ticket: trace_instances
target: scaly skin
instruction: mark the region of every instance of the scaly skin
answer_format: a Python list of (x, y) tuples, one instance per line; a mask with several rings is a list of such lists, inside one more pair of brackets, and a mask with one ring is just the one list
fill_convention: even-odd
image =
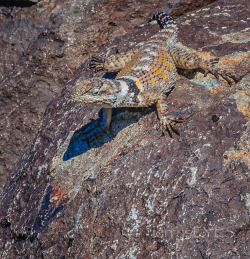
[(112, 72), (120, 71), (114, 80), (96, 78), (90, 79), (79, 78), (75, 85), (70, 98), (85, 103), (91, 103), (105, 108), (106, 127), (109, 132), (113, 107), (147, 107), (156, 104), (160, 125), (162, 132), (167, 130), (171, 136), (171, 130), (176, 132), (172, 125), (183, 121), (181, 118), (175, 118), (168, 114), (168, 108), (167, 95), (171, 92), (174, 87), (176, 79), (176, 68), (191, 69), (200, 68), (204, 70), (204, 74), (211, 73), (217, 77), (220, 76), (226, 80), (230, 85), (234, 85), (234, 78), (220, 69), (215, 67), (212, 61), (206, 61), (200, 58), (196, 55), (178, 46), (176, 41), (177, 35), (177, 26), (170, 16), (164, 13), (160, 12), (154, 16), (162, 29), (157, 34), (152, 36), (148, 41), (125, 53), (119, 53), (106, 59), (98, 57), (93, 57), (89, 67), (96, 69), (96, 71), (101, 70)]

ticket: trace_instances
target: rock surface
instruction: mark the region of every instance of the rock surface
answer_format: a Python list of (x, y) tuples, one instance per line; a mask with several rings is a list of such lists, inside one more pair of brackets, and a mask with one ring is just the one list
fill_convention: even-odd
[(25, 4), (29, 1), (0, 1), (0, 58), (1, 62), (0, 71), (0, 104), (1, 108), (0, 115), (0, 189), (4, 184), (8, 174), (15, 164), (36, 131), (48, 103), (56, 96), (61, 93), (61, 89), (72, 76), (85, 59), (93, 54), (108, 41), (124, 34), (134, 27), (145, 23), (157, 9), (164, 8), (178, 15), (188, 12), (213, 1), (207, 0), (192, 1), (188, 0), (178, 0), (169, 5), (170, 1), (152, 0), (119, 1), (115, 0), (96, 1), (68, 0), (61, 1), (53, 0), (43, 0), (34, 5)]
[[(179, 76), (175, 89), (169, 97), (172, 112), (176, 115), (191, 116), (183, 125), (179, 125), (180, 136), (169, 137), (161, 135), (155, 128), (157, 120), (155, 107), (140, 109), (115, 109), (112, 126), (113, 137), (101, 133), (101, 116), (97, 107), (85, 106), (67, 101), (72, 83), (80, 76), (93, 76), (93, 72), (87, 70), (87, 62), (83, 64), (58, 97), (49, 104), (36, 134), (12, 172), (10, 177), (0, 196), (0, 254), (2, 258), (176, 258), (248, 258), (249, 252), (249, 169), (250, 165), (249, 148), (249, 55), (246, 51), (248, 42), (247, 19), (247, 1), (226, 0), (217, 2), (176, 19), (179, 26), (179, 39), (182, 43), (198, 50), (207, 51), (203, 57), (223, 56), (218, 65), (225, 68), (239, 78), (239, 83), (233, 88), (228, 88), (223, 80), (218, 81), (212, 76), (205, 77), (198, 71)], [(109, 54), (129, 49), (138, 42), (146, 39), (157, 30), (157, 26), (147, 25), (111, 42), (101, 52)]]

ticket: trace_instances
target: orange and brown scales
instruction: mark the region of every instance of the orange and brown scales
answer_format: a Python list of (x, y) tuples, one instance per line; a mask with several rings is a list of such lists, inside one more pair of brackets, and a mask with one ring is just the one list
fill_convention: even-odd
[(119, 80), (129, 79), (134, 81), (139, 91), (143, 94), (143, 92), (152, 93), (158, 92), (165, 93), (172, 89), (174, 81), (176, 80), (176, 70), (174, 62), (167, 52), (166, 48), (163, 46), (154, 46), (146, 45), (140, 49), (132, 59), (120, 72), (117, 77), (118, 81)]
[[(126, 64), (130, 62), (133, 58), (135, 55), (136, 51), (135, 50), (131, 50), (125, 53), (117, 54), (114, 56), (112, 56), (104, 62), (101, 69), (106, 71), (113, 72), (117, 72), (122, 70)], [(98, 65), (98, 62), (97, 63)]]
[(176, 78), (176, 68), (173, 60), (164, 45), (154, 43), (147, 43), (134, 52), (132, 57), (131, 50), (128, 55), (126, 54), (119, 54), (114, 57), (110, 57), (102, 66), (109, 69), (109, 71), (115, 71), (119, 66), (123, 67), (114, 80), (93, 78), (93, 79), (83, 81), (80, 77), (75, 84), (75, 89), (71, 95), (71, 99), (88, 103), (92, 103), (106, 108), (119, 107), (146, 107), (156, 103), (160, 95), (170, 92), (174, 86)]

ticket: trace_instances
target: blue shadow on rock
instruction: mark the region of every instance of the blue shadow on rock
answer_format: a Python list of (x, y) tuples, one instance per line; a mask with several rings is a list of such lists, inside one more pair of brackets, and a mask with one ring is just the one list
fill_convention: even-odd
[[(63, 157), (63, 161), (66, 161), (74, 157), (82, 154), (86, 152), (92, 148), (96, 148), (101, 146), (111, 140), (111, 136), (105, 132), (106, 130), (104, 126), (104, 124), (103, 113), (101, 109), (99, 113), (99, 118), (96, 120), (92, 120), (92, 121), (75, 132), (70, 141), (69, 146)], [(113, 79), (117, 76), (117, 72), (108, 72), (104, 74), (103, 78), (109, 79)]]
[(90, 122), (82, 127), (74, 133), (71, 139), (68, 147), (66, 151), (63, 156), (63, 161), (66, 161), (74, 157), (82, 154), (93, 148), (101, 147), (103, 145), (108, 142), (117, 135), (118, 132), (129, 125), (137, 122), (140, 118), (149, 113), (153, 111), (154, 108), (147, 107), (149, 108), (117, 108), (113, 109), (112, 122), (111, 126), (113, 130), (112, 135), (107, 133), (104, 124), (103, 114), (101, 109), (99, 113), (99, 118)]
[(64, 154), (63, 159), (63, 161), (66, 161), (74, 157), (82, 154), (86, 152), (92, 148), (96, 148), (101, 146), (111, 140), (111, 135), (107, 134), (104, 125), (103, 113), (101, 109), (99, 113), (99, 117), (97, 120), (93, 120), (89, 123), (78, 130), (74, 133), (71, 139), (67, 150)]
[[(74, 157), (82, 154), (93, 148), (101, 147), (103, 145), (108, 142), (122, 129), (133, 123), (137, 122), (141, 117), (148, 113), (152, 112), (152, 108), (114, 108), (112, 116), (112, 126), (114, 126), (116, 132), (111, 135), (107, 133), (105, 126), (102, 109), (100, 110), (98, 119), (92, 121), (86, 125), (82, 127), (74, 133), (71, 139), (68, 147), (66, 151), (63, 156), (63, 161), (66, 161)], [(110, 72), (104, 74), (103, 78), (110, 79), (114, 79), (118, 73), (115, 72)]]

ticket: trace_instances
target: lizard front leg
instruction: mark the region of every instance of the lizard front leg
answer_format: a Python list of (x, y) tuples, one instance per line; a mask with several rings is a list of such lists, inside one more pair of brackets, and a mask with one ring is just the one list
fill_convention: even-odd
[(169, 114), (168, 110), (168, 106), (167, 97), (165, 94), (161, 94), (161, 95), (156, 104), (157, 108), (157, 111), (160, 123), (160, 128), (162, 132), (163, 135), (166, 130), (167, 130), (171, 138), (172, 136), (172, 132), (173, 132), (179, 135), (179, 132), (172, 126), (175, 125), (177, 123), (181, 123), (185, 120), (182, 118), (175, 117)]
[(111, 132), (111, 125), (112, 113), (113, 109), (111, 108), (103, 108), (103, 117), (104, 127), (108, 134), (112, 133)]
[(213, 74), (218, 80), (219, 75), (220, 76), (227, 81), (230, 86), (235, 84), (236, 80), (237, 81), (235, 77), (229, 73), (219, 68), (214, 66), (214, 60), (205, 60), (199, 57), (195, 53), (189, 52), (186, 50), (182, 48), (177, 46), (178, 47), (175, 47), (170, 50), (170, 54), (173, 59), (175, 63), (176, 67), (186, 69), (193, 69), (200, 68), (204, 70), (204, 76), (205, 76), (209, 73)]
[(123, 53), (118, 53), (109, 57), (106, 59), (102, 57), (98, 56), (93, 56), (90, 62), (89, 66), (91, 69), (95, 69), (96, 72), (102, 70), (108, 72), (118, 72), (121, 70), (130, 62), (137, 51), (138, 50), (130, 50), (130, 51)]

